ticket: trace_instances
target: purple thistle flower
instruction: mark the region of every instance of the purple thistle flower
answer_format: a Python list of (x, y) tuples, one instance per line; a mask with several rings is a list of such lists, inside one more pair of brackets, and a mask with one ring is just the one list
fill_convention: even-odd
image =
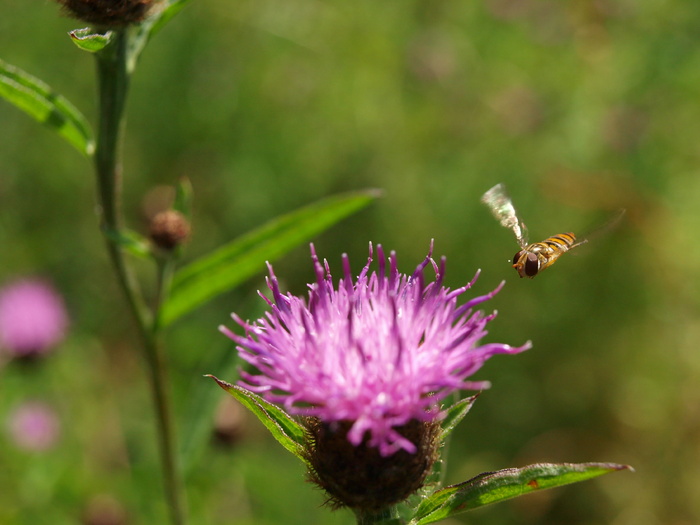
[(21, 357), (42, 354), (58, 343), (64, 336), (68, 321), (63, 301), (59, 294), (50, 285), (38, 280), (26, 279), (13, 282), (0, 290), (0, 346), (14, 356)]
[(59, 438), (60, 430), (60, 423), (54, 410), (44, 403), (32, 401), (24, 403), (11, 412), (6, 423), (10, 436), (17, 447), (28, 451), (43, 451), (52, 447)]
[[(369, 259), (357, 279), (353, 280), (347, 255), (343, 255), (343, 276), (335, 289), (327, 261), (321, 264), (312, 245), (311, 252), (317, 281), (310, 285), (308, 302), (290, 294), (282, 294), (272, 267), (268, 264), (270, 277), (266, 280), (274, 299), (264, 298), (272, 309), (262, 318), (250, 324), (233, 313), (232, 318), (246, 330), (245, 336), (237, 335), (225, 327), (219, 329), (237, 343), (240, 356), (258, 370), (258, 374), (242, 373), (241, 386), (260, 394), (269, 401), (282, 404), (289, 413), (314, 417), (325, 423), (350, 422), (347, 438), (355, 447), (363, 443), (378, 448), (381, 457), (389, 456), (400, 450), (416, 453), (416, 445), (397, 430), (412, 421), (429, 422), (441, 417), (440, 400), (458, 390), (481, 390), (490, 386), (488, 382), (467, 380), (493, 355), (518, 353), (530, 348), (530, 342), (518, 348), (499, 343), (477, 344), (486, 334), (486, 325), (496, 314), (487, 315), (473, 308), (496, 295), (503, 283), (492, 292), (458, 305), (457, 300), (475, 281), (455, 290), (444, 287), (445, 257), (437, 264), (432, 258), (432, 242), (428, 255), (412, 275), (400, 274), (393, 251), (387, 260), (381, 246), (376, 246), (378, 271), (369, 273), (374, 253), (370, 242)], [(427, 283), (423, 274), (429, 265), (435, 273), (435, 280)]]

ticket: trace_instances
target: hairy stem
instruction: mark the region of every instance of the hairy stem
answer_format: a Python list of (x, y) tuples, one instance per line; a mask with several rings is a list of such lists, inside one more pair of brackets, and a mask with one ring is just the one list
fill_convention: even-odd
[[(107, 249), (119, 283), (137, 323), (143, 344), (143, 353), (147, 367), (156, 418), (161, 463), (164, 479), (164, 487), (173, 525), (184, 525), (185, 521), (183, 481), (177, 464), (174, 428), (169, 396), (169, 381), (160, 331), (154, 320), (158, 315), (151, 312), (143, 299), (137, 282), (120, 247), (111, 235), (105, 235)], [(124, 111), (130, 79), (129, 62), (129, 36), (128, 29), (117, 31), (111, 44), (97, 54), (97, 71), (99, 88), (99, 124), (95, 160), (102, 230), (106, 232), (118, 232), (121, 227), (120, 204), (121, 174), (121, 139), (124, 127)], [(159, 282), (160, 289), (167, 284), (160, 277)]]

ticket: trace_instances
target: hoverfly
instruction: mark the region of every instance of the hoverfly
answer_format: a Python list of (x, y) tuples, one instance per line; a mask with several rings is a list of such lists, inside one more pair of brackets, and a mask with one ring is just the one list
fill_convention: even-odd
[(527, 237), (527, 230), (524, 223), (519, 220), (511, 200), (507, 194), (503, 184), (498, 184), (489, 190), (482, 196), (481, 201), (487, 205), (500, 224), (513, 232), (521, 248), (513, 257), (513, 266), (521, 277), (533, 278), (537, 274), (553, 264), (564, 253), (587, 242), (587, 238), (578, 242), (574, 234), (570, 232), (556, 234), (540, 242), (528, 244)]

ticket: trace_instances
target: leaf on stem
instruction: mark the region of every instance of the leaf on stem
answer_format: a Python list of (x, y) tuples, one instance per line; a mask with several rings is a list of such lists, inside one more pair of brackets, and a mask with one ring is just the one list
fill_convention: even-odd
[(271, 262), (297, 246), (329, 228), (342, 219), (367, 206), (379, 195), (377, 191), (363, 191), (343, 194), (323, 199), (313, 204), (272, 220), (261, 227), (217, 249), (213, 252), (186, 266), (176, 273), (168, 301), (164, 305), (162, 312), (162, 325), (165, 326), (216, 296), (232, 289), (254, 275), (263, 271), (265, 261)]
[(136, 30), (130, 40), (128, 64), (128, 70), (133, 72), (139, 57), (141, 53), (150, 39), (187, 4), (191, 0), (164, 0), (159, 8), (155, 10), (145, 21), (136, 26)]
[(110, 43), (113, 34), (110, 30), (103, 34), (94, 32), (92, 28), (86, 27), (88, 28), (77, 29), (69, 32), (72, 42), (81, 49), (90, 52), (98, 52)]
[(176, 191), (173, 205), (173, 209), (183, 214), (188, 220), (191, 219), (191, 212), (193, 196), (193, 188), (190, 180), (186, 177), (182, 177), (179, 181), (175, 189)]
[(57, 93), (42, 81), (32, 76), (18, 68), (0, 60), (0, 95), (36, 120), (49, 126), (86, 156), (91, 156), (94, 151), (94, 141), (91, 129), (85, 117), (66, 99)]
[(283, 447), (306, 463), (303, 452), (306, 439), (305, 430), (285, 412), (275, 405), (268, 402), (256, 394), (239, 386), (230, 384), (211, 375), (206, 375), (216, 381), (219, 386), (235, 398), (257, 417)]
[(102, 229), (106, 237), (130, 254), (140, 258), (151, 258), (153, 255), (149, 240), (137, 232), (128, 229), (116, 230), (104, 227)]
[(481, 474), (465, 482), (436, 491), (422, 502), (417, 509), (410, 525), (426, 525), (475, 508), (509, 499), (536, 491), (582, 481), (619, 470), (632, 470), (630, 466), (610, 463), (584, 463), (578, 464), (562, 463), (560, 464), (536, 464), (520, 468), (512, 468)]
[(459, 401), (446, 409), (444, 418), (440, 422), (442, 429), (442, 434), (441, 438), (444, 439), (461, 421), (470, 410), (479, 395), (479, 394), (474, 395)]
[(183, 9), (190, 0), (166, 0), (164, 3), (165, 5), (159, 13), (153, 18), (149, 28), (148, 29), (148, 37), (149, 39), (154, 35), (181, 10)]

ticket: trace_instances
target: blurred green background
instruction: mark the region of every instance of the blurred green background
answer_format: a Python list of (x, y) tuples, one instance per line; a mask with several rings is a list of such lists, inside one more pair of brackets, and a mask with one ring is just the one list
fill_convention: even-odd
[[(402, 271), (412, 271), (434, 237), (437, 255), (448, 256), (448, 284), (458, 287), (482, 269), (475, 291), (482, 294), (506, 278), (506, 288), (485, 307), (499, 309), (487, 340), (519, 344), (532, 339), (534, 349), (520, 356), (493, 358), (477, 377), (494, 382), (459, 428), (450, 448), (448, 482), (459, 482), (480, 472), (544, 461), (609, 461), (633, 465), (635, 470), (477, 510), (449, 523), (671, 525), (700, 524), (700, 325), (699, 314), (700, 224), (700, 4), (683, 0), (524, 0), (442, 1), (194, 0), (149, 45), (132, 82), (125, 149), (124, 200), (128, 224), (140, 230), (161, 186), (189, 176), (195, 191), (194, 237), (185, 254), (188, 261), (277, 215), (339, 191), (371, 187), (384, 189), (383, 199), (315, 240), (319, 252), (336, 270), (345, 251), (359, 272), (370, 240), (397, 251)], [(148, 392), (130, 320), (111, 274), (98, 230), (91, 165), (58, 137), (2, 100), (0, 112), (0, 285), (18, 276), (37, 275), (51, 279), (66, 298), (72, 321), (69, 337), (47, 360), (29, 367), (7, 362), (0, 371), (0, 419), (25, 399), (47, 400), (58, 411), (62, 425), (61, 441), (50, 451), (32, 454), (18, 449), (0, 432), (0, 524), (87, 524), (98, 508), (110, 508), (129, 525), (165, 523)], [(189, 444), (187, 478), (192, 524), (351, 524), (352, 514), (323, 508), (323, 495), (303, 481), (303, 468), (202, 374), (213, 373), (234, 381), (233, 349), (216, 329), (233, 310), (250, 319), (261, 312), (254, 291), (264, 285), (261, 277), (180, 321), (169, 337), (175, 404), (183, 447)], [(4, 2), (0, 8), (0, 57), (45, 80), (95, 121), (94, 60), (71, 44), (66, 32), (81, 25), (61, 15), (52, 1)], [(621, 206), (628, 210), (621, 225), (596, 237), (533, 281), (519, 279), (508, 263), (518, 245), (479, 202), (480, 194), (498, 182), (506, 183), (534, 241), (565, 230), (583, 234), (605, 223)], [(307, 247), (301, 247), (274, 265), (288, 290), (301, 293), (312, 276)], [(225, 446), (197, 433), (196, 417), (215, 405), (233, 418), (234, 434)]]

